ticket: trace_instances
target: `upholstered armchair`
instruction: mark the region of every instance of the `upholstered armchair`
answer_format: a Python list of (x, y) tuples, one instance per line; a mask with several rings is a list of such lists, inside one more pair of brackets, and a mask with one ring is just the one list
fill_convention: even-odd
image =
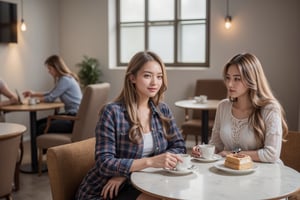
[[(300, 172), (300, 131), (289, 131), (289, 132), (286, 138), (285, 137), (286, 141), (282, 143), (281, 155), (280, 156), (281, 160), (283, 161), (285, 165), (294, 169)], [(299, 191), (287, 199), (291, 200), (300, 200), (300, 188)]]
[[(39, 175), (41, 175), (43, 158), (43, 149), (47, 149), (51, 147), (70, 143), (75, 142), (89, 138), (94, 137), (95, 133), (95, 129), (98, 118), (99, 112), (102, 106), (107, 102), (110, 85), (109, 83), (102, 83), (98, 84), (88, 85), (85, 89), (83, 96), (77, 115), (75, 116), (53, 115), (48, 117), (48, 124), (46, 128), (45, 133), (37, 137), (36, 141), (39, 155)], [(74, 122), (73, 133), (48, 133), (47, 129), (52, 119), (60, 119), (73, 120)]]
[[(21, 141), (22, 135), (26, 130), (25, 126), (12, 123), (0, 123), (0, 182), (1, 180), (0, 187), (0, 198), (12, 199), (12, 193), (13, 189), (18, 190), (19, 185), (19, 171), (19, 148)], [(15, 187), (13, 188), (13, 182)]]
[(280, 157), (284, 164), (300, 172), (300, 131), (289, 131), (289, 132), (286, 138), (286, 142), (283, 142), (282, 145), (281, 153)]
[(64, 145), (52, 147), (48, 149), (47, 154), (47, 160), (48, 172), (53, 200), (67, 200), (74, 199), (77, 189), (83, 178), (87, 173), (89, 169), (91, 169), (95, 162), (95, 137), (89, 139)]

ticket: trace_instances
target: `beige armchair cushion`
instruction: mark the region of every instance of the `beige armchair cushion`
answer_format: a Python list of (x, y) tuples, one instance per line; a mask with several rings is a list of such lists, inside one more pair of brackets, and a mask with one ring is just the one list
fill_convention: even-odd
[(87, 173), (89, 169), (93, 166), (95, 162), (94, 158), (95, 148), (95, 138), (92, 138), (78, 142), (49, 148), (47, 152), (47, 157), (48, 173), (50, 181), (52, 196), (53, 200), (69, 200), (73, 199), (78, 187), (81, 182), (83, 178)]

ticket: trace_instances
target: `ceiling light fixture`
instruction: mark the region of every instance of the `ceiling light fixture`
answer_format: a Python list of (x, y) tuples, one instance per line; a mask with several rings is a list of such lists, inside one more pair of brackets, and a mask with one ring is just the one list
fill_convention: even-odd
[(21, 31), (26, 31), (27, 28), (23, 17), (23, 0), (21, 0)]
[(226, 0), (226, 12), (225, 23), (225, 27), (226, 29), (230, 29), (232, 25), (231, 20), (232, 22), (232, 18), (229, 14), (229, 0)]

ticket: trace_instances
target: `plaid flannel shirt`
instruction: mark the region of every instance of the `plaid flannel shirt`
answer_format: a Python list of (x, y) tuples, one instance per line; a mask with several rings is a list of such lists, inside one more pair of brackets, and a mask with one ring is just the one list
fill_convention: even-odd
[[(111, 103), (106, 105), (102, 112), (96, 127), (96, 145), (95, 156), (96, 164), (88, 173), (82, 182), (77, 193), (76, 199), (101, 199), (100, 193), (103, 187), (110, 178), (114, 176), (121, 176), (130, 177), (130, 168), (134, 159), (138, 159), (142, 157), (143, 149), (143, 142), (136, 144), (129, 140), (129, 131), (131, 127), (127, 111), (123, 103), (118, 102), (116, 103)], [(174, 118), (168, 106), (164, 103), (160, 103), (156, 108), (151, 100), (149, 104), (152, 111), (151, 122), (151, 130), (153, 138), (154, 149), (153, 152), (153, 156), (166, 152), (179, 153), (185, 153), (186, 151), (185, 143), (177, 126)], [(174, 136), (169, 140), (165, 139), (163, 132), (162, 123), (160, 119), (160, 113), (170, 119), (170, 128), (168, 133)]]

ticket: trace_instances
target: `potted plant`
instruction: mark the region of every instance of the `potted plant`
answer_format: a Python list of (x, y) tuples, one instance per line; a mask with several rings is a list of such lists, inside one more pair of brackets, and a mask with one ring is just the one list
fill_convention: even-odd
[(100, 77), (102, 74), (100, 67), (99, 61), (95, 58), (86, 56), (83, 56), (83, 60), (79, 63), (77, 65), (80, 69), (78, 73), (78, 76), (83, 87), (85, 87), (90, 84), (100, 83)]

